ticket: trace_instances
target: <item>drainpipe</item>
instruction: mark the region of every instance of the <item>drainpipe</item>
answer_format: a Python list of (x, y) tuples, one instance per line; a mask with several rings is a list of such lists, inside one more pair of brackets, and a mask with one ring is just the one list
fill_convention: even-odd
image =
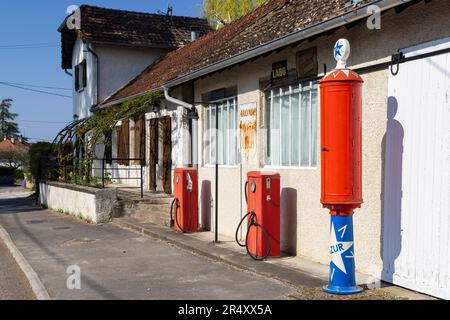
[(170, 96), (169, 92), (169, 88), (163, 87), (165, 99), (170, 102), (183, 107), (188, 110), (188, 119), (192, 120), (191, 146), (191, 158), (193, 167), (197, 169), (198, 163), (198, 120), (199, 118), (196, 109), (193, 105), (181, 100), (175, 98)]
[(65, 74), (66, 74), (71, 77), (73, 77), (72, 73), (69, 72), (68, 69), (64, 69)]

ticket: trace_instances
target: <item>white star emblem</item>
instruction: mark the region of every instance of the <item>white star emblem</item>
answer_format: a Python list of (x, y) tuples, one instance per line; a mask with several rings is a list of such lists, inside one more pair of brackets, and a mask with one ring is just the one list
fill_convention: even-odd
[[(352, 247), (353, 242), (346, 242), (337, 240), (336, 235), (334, 224), (332, 224), (331, 231), (331, 245), (330, 249), (331, 253), (331, 260), (337, 268), (341, 270), (343, 273), (347, 274), (346, 268), (343, 260), (342, 255)], [(342, 238), (345, 232), (347, 226), (346, 226), (338, 230), (340, 231), (343, 230), (341, 238)], [(353, 251), (350, 255), (345, 256), (345, 258), (353, 258)]]

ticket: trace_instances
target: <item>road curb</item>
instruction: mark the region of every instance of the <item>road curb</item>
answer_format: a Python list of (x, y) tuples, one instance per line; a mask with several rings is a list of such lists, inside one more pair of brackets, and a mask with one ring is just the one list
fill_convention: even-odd
[(51, 300), (47, 290), (41, 281), (39, 277), (25, 258), (16, 246), (14, 242), (8, 232), (0, 225), (0, 237), (4, 242), (6, 246), (17, 263), (25, 275), (30, 284), (32, 290), (38, 300)]

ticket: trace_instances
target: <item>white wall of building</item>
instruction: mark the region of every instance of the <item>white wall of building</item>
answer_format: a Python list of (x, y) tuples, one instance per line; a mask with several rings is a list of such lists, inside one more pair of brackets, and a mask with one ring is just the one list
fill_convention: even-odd
[[(75, 91), (75, 78), (73, 78), (73, 115), (77, 115), (81, 119), (91, 116), (90, 108), (98, 103), (103, 101), (128, 83), (157, 59), (167, 52), (161, 49), (143, 48), (127, 46), (83, 43), (82, 39), (78, 38), (74, 45), (73, 55), (72, 59), (73, 73), (76, 65), (80, 63), (85, 59), (87, 63), (87, 84), (86, 88)], [(96, 58), (93, 53), (88, 51), (89, 47), (98, 55), (98, 63)]]

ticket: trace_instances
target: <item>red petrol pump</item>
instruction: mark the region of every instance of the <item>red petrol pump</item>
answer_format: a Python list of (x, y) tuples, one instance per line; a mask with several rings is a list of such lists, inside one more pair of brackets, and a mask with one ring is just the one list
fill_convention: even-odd
[[(236, 242), (242, 247), (246, 247), (248, 253), (254, 260), (263, 260), (269, 257), (280, 256), (280, 176), (278, 173), (253, 171), (248, 173), (248, 179), (246, 183), (245, 190), (247, 205), (247, 213), (240, 222), (236, 231)], [(247, 232), (245, 238), (245, 243), (240, 243), (238, 234), (245, 220), (247, 223)]]
[(346, 62), (350, 53), (350, 43), (345, 39), (339, 39), (336, 44), (334, 50), (334, 56), (338, 63), (336, 69), (327, 74), (320, 82), (321, 116), (321, 161), (322, 185), (321, 204), (330, 210), (331, 218), (330, 232), (331, 238), (330, 253), (331, 257), (329, 283), (323, 290), (329, 293), (338, 294), (352, 294), (362, 292), (361, 288), (356, 286), (354, 252), (353, 219), (354, 209), (359, 208), (363, 202), (362, 195), (362, 87), (363, 81), (361, 77), (351, 70), (346, 68)]
[(198, 173), (196, 169), (188, 168), (176, 168), (174, 174), (174, 199), (171, 208), (171, 225), (176, 231), (186, 233), (198, 232)]

